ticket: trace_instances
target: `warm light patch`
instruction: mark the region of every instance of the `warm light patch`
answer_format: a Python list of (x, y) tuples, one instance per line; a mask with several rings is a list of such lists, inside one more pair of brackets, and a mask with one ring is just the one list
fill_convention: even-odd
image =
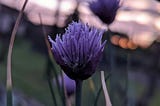
[(134, 43), (138, 45), (143, 48), (146, 48), (150, 46), (156, 38), (155, 34), (154, 36), (152, 32), (142, 32), (137, 35), (133, 35), (132, 39)]
[(110, 40), (111, 40), (111, 43), (115, 45), (119, 45), (120, 36), (116, 35), (115, 35), (113, 36), (112, 36)]
[(121, 38), (119, 41), (119, 46), (123, 48), (124, 49), (128, 49), (127, 42), (128, 44), (128, 39), (126, 38)]

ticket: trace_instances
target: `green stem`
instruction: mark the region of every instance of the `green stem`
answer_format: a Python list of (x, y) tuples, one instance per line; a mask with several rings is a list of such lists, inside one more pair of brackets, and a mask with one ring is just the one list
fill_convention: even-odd
[(82, 88), (82, 82), (84, 81), (80, 80), (75, 80), (76, 84), (76, 95), (75, 106), (81, 106), (81, 102)]
[(55, 95), (53, 90), (52, 83), (51, 79), (49, 78), (47, 78), (47, 79), (49, 86), (50, 91), (52, 96), (53, 101), (55, 106), (57, 106), (57, 103)]
[(12, 106), (13, 105), (12, 100), (12, 88), (8, 88), (7, 91), (7, 106)]
[(24, 4), (23, 5), (22, 9), (21, 9), (16, 21), (16, 22), (12, 31), (11, 38), (10, 37), (10, 42), (8, 50), (7, 61), (7, 79), (6, 83), (7, 95), (7, 106), (12, 106), (13, 105), (12, 96), (12, 69), (11, 71), (12, 67), (11, 69), (12, 56), (12, 52), (15, 39), (16, 35), (20, 22), (21, 21), (24, 10), (28, 1), (29, 0), (25, 0)]
[(57, 106), (56, 96), (55, 98), (55, 96), (53, 87), (52, 82), (52, 75), (51, 66), (52, 62), (51, 64), (49, 57), (47, 57), (47, 67), (46, 71), (47, 79), (49, 87), (52, 97), (53, 101), (55, 106)]
[(47, 34), (44, 26), (42, 20), (41, 14), (39, 13), (40, 22), (41, 24), (44, 37), (44, 38), (48, 52), (48, 62), (50, 63), (52, 70), (53, 68), (53, 73), (55, 76), (56, 83), (57, 85), (58, 91), (60, 95), (60, 97), (62, 101), (64, 106), (65, 106), (65, 104), (63, 98), (63, 94), (61, 92), (60, 85), (58, 79), (58, 75), (57, 70), (58, 70), (55, 65), (56, 63), (53, 57), (50, 45), (49, 43)]

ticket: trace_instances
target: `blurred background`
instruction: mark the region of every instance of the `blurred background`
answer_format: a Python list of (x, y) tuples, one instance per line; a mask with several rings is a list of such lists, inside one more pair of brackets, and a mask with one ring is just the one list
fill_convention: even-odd
[[(13, 51), (12, 71), (14, 92), (14, 101), (15, 106), (54, 106), (54, 105), (47, 80), (49, 76), (52, 80), (53, 78), (52, 84), (57, 102), (58, 106), (62, 106), (62, 101), (58, 89), (57, 84), (55, 84), (55, 77), (54, 73), (48, 72), (48, 55), (44, 37), (44, 33), (42, 30), (42, 24), (46, 31), (46, 35), (50, 35), (54, 38), (57, 33), (63, 33), (68, 25), (73, 20), (79, 20), (90, 25), (107, 31), (109, 27), (111, 32), (111, 37), (104, 33), (104, 39), (108, 39), (108, 42), (105, 49), (104, 56), (101, 61), (97, 70), (104, 70), (107, 77), (110, 73), (110, 77), (107, 80), (107, 84), (113, 106), (160, 106), (160, 55), (159, 56), (160, 50), (160, 2), (155, 0), (123, 0), (120, 8), (117, 13), (115, 20), (108, 28), (89, 8), (88, 0), (84, 1), (77, 0), (29, 0), (26, 7), (22, 20), (17, 33)], [(5, 106), (5, 98), (6, 68), (8, 48), (11, 33), (19, 12), (23, 6), (24, 0), (0, 0), (0, 106)], [(83, 106), (94, 106), (95, 99), (101, 86), (99, 72), (97, 71), (92, 77), (84, 82), (82, 98), (82, 102)], [(69, 92), (67, 101), (74, 105), (74, 85), (72, 81), (67, 82), (67, 78), (66, 80), (66, 89)], [(97, 103), (97, 106), (105, 106), (104, 96), (101, 90)], [(56, 68), (60, 69), (57, 65)], [(72, 83), (71, 85), (67, 85), (67, 84)], [(42, 20), (41, 24), (40, 16)]]

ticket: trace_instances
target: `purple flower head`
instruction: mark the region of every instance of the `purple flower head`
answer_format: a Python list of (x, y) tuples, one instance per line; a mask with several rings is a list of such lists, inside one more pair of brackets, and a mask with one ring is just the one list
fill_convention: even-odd
[(98, 0), (96, 1), (90, 2), (90, 8), (93, 12), (93, 13), (99, 17), (103, 22), (109, 25), (110, 24), (114, 21), (115, 17), (117, 11), (120, 6), (119, 7), (120, 0)]
[(68, 27), (63, 35), (57, 35), (55, 41), (53, 41), (49, 36), (49, 40), (52, 44), (52, 50), (54, 57), (56, 61), (61, 67), (66, 74), (72, 79), (77, 80), (75, 79), (84, 80), (90, 77), (95, 71), (98, 63), (102, 54), (106, 41), (102, 42), (104, 43), (102, 45), (101, 42), (102, 36), (104, 31), (96, 29), (97, 28), (90, 27), (86, 24), (84, 24), (80, 22), (72, 22)]

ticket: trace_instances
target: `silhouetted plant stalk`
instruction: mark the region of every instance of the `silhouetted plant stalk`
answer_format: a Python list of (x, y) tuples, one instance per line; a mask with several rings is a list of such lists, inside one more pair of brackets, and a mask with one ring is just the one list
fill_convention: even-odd
[(75, 80), (76, 84), (76, 95), (75, 106), (81, 106), (81, 100), (82, 90), (82, 86), (83, 80)]
[(96, 96), (95, 91), (95, 85), (93, 79), (91, 78), (93, 77), (89, 78), (89, 85), (91, 90), (94, 95), (95, 96)]
[[(111, 43), (110, 38), (112, 37), (112, 33), (110, 29), (109, 28), (108, 26), (108, 30), (106, 34), (108, 34), (105, 36), (107, 36), (109, 40), (108, 41), (108, 47), (109, 55), (109, 59), (110, 65), (109, 63), (111, 77), (110, 78), (110, 93), (113, 95), (110, 95), (111, 100), (113, 105), (114, 105), (115, 102), (112, 101), (114, 101), (114, 97), (115, 95), (114, 94), (116, 93), (114, 93), (116, 89), (114, 86), (116, 85), (116, 75), (117, 75), (116, 71), (115, 71), (117, 66), (116, 63), (116, 56), (115, 58), (116, 54), (116, 50), (113, 44)], [(107, 53), (106, 49), (105, 51), (105, 55)]]
[(128, 99), (129, 87), (128, 89), (129, 85), (129, 79), (128, 75), (129, 71), (131, 68), (131, 51), (127, 51), (127, 58), (126, 71), (126, 80), (125, 84), (126, 82), (125, 87), (125, 92), (126, 90), (125, 94), (126, 92), (125, 96), (126, 94), (125, 101), (124, 105), (132, 105), (130, 104), (129, 104)]
[(25, 8), (28, 1), (29, 0), (25, 0), (25, 1), (21, 10), (20, 11), (19, 15), (18, 16), (15, 24), (11, 35), (9, 47), (8, 51), (7, 60), (7, 80), (6, 84), (7, 94), (7, 106), (12, 106), (13, 105), (13, 101), (12, 96), (13, 98), (12, 93), (12, 72), (11, 67), (12, 69), (11, 65), (12, 59), (12, 52), (15, 39), (16, 33), (18, 29), (22, 16)]
[(105, 98), (106, 106), (112, 106), (108, 92), (106, 84), (105, 79), (104, 71), (101, 71), (101, 80), (103, 91)]
[[(59, 85), (57, 70), (58, 70), (55, 65), (56, 63), (53, 57), (52, 52), (50, 48), (51, 48), (48, 40), (46, 31), (43, 25), (41, 14), (39, 14), (40, 22), (41, 26), (42, 24), (42, 29), (44, 37), (45, 42), (47, 47), (48, 57), (47, 61), (50, 63), (51, 67), (52, 70), (53, 68), (53, 73), (55, 76), (55, 78), (59, 94), (60, 94), (61, 99), (63, 102), (63, 106), (66, 106), (66, 99), (64, 94), (65, 94), (64, 88), (62, 85), (62, 91), (61, 93), (60, 83)], [(53, 100), (54, 104), (56, 105), (54, 106), (57, 106), (57, 103), (53, 88), (52, 84), (51, 81), (52, 83), (52, 78), (47, 78), (47, 79), (49, 86), (50, 90)], [(64, 81), (63, 80), (65, 79), (62, 79), (62, 84)], [(49, 77), (48, 75), (47, 77)], [(51, 75), (51, 72), (50, 73)]]

